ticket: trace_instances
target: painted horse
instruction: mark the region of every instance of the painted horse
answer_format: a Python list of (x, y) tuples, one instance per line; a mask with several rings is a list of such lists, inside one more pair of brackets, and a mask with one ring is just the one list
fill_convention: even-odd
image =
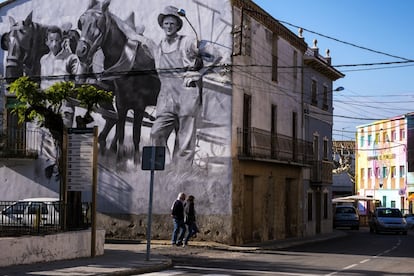
[[(125, 126), (129, 110), (133, 110), (133, 128), (134, 162), (139, 164), (139, 147), (141, 135), (141, 128), (146, 106), (155, 106), (161, 85), (155, 66), (155, 61), (150, 49), (147, 45), (145, 37), (139, 35), (126, 23), (108, 11), (110, 0), (99, 1), (91, 0), (87, 9), (79, 18), (78, 27), (82, 32), (76, 49), (76, 54), (82, 62), (88, 65), (92, 63), (95, 53), (101, 49), (104, 56), (103, 72), (100, 79), (113, 82), (117, 116), (115, 136), (117, 140), (117, 161), (125, 160), (126, 148), (124, 144), (125, 132)], [(106, 136), (105, 129), (111, 126), (105, 126), (98, 139), (100, 148), (106, 147)]]
[[(32, 21), (32, 12), (22, 21), (16, 21), (13, 17), (9, 17), (10, 25), (10, 31), (2, 35), (1, 40), (1, 48), (8, 52), (6, 59), (6, 68), (5, 73), (6, 81), (10, 82), (19, 77), (25, 75), (33, 77), (39, 77), (41, 72), (40, 69), (40, 61), (41, 57), (49, 52), (47, 45), (45, 44), (47, 36), (47, 30), (49, 26), (38, 23)], [(69, 24), (63, 31), (64, 38), (69, 38), (71, 50), (74, 51), (80, 35), (74, 30), (70, 30)]]

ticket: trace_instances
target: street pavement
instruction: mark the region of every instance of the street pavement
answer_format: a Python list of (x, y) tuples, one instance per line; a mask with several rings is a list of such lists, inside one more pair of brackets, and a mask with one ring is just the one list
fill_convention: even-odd
[[(51, 275), (55, 276), (64, 275), (69, 275), (73, 276), (82, 275), (133, 275), (164, 270), (172, 266), (172, 260), (159, 254), (152, 254), (151, 249), (160, 248), (170, 248), (175, 251), (182, 249), (171, 246), (170, 241), (164, 240), (152, 240), (149, 252), (145, 241), (132, 243), (132, 241), (112, 241), (105, 242), (104, 251), (104, 255), (91, 258), (84, 258), (32, 264), (28, 265), (20, 265), (4, 267), (0, 267), (0, 275), (8, 276), (15, 275), (39, 275), (46, 276)], [(231, 246), (214, 242), (194, 241), (190, 243), (189, 247), (196, 247), (235, 251), (276, 250), (302, 244), (316, 242), (336, 238), (347, 234), (342, 231), (334, 230), (332, 233), (322, 234), (307, 238), (294, 238), (276, 241), (270, 241), (262, 243), (249, 244), (241, 246)]]

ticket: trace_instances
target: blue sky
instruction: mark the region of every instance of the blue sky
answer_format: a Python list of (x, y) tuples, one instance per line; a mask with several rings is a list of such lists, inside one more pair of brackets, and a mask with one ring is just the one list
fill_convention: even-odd
[[(414, 75), (414, 39), (412, 29), (414, 25), (414, 1), (398, 0), (315, 0), (311, 1), (261, 0), (252, 0), (278, 20), (312, 31), (304, 31), (303, 35), (308, 45), (312, 46), (313, 39), (317, 38), (320, 51), (323, 55), (328, 47), (332, 58), (332, 65), (345, 74), (345, 78), (335, 81), (334, 87), (343, 86), (345, 90), (334, 93), (334, 118), (333, 135), (334, 140), (354, 140), (356, 127), (380, 119), (392, 117), (414, 111), (414, 86), (412, 82)], [(413, 58), (413, 62), (378, 65), (354, 66), (338, 66), (347, 65), (404, 62)], [(297, 34), (297, 28), (285, 23), (283, 24)], [(349, 44), (340, 43), (336, 40), (344, 41)], [(317, 34), (330, 37), (335, 39), (329, 39)]]

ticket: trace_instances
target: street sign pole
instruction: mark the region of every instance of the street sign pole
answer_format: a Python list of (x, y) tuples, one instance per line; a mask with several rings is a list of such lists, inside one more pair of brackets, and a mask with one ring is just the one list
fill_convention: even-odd
[(144, 147), (142, 153), (142, 170), (151, 170), (150, 184), (149, 191), (149, 203), (148, 212), (147, 235), (147, 243), (146, 260), (149, 261), (150, 257), (151, 234), (152, 214), (153, 197), (154, 175), (154, 170), (164, 170), (165, 162), (165, 147), (160, 147), (152, 146), (150, 147)]
[(156, 150), (155, 147), (152, 147), (151, 152), (151, 158), (150, 162), (151, 166), (151, 175), (150, 179), (149, 196), (148, 218), (147, 233), (147, 241), (146, 260), (149, 261), (150, 257), (151, 234), (152, 214), (153, 193), (154, 172), (155, 168), (155, 159), (156, 153), (155, 155)]

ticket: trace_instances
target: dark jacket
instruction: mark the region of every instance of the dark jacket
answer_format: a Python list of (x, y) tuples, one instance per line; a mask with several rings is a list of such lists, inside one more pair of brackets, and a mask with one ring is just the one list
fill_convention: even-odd
[(187, 201), (185, 208), (185, 218), (186, 216), (185, 222), (188, 224), (194, 223), (196, 220), (195, 213), (194, 202), (189, 202)]
[(174, 219), (180, 220), (184, 220), (184, 207), (183, 203), (179, 200), (177, 198), (174, 203), (171, 210), (171, 214)]

